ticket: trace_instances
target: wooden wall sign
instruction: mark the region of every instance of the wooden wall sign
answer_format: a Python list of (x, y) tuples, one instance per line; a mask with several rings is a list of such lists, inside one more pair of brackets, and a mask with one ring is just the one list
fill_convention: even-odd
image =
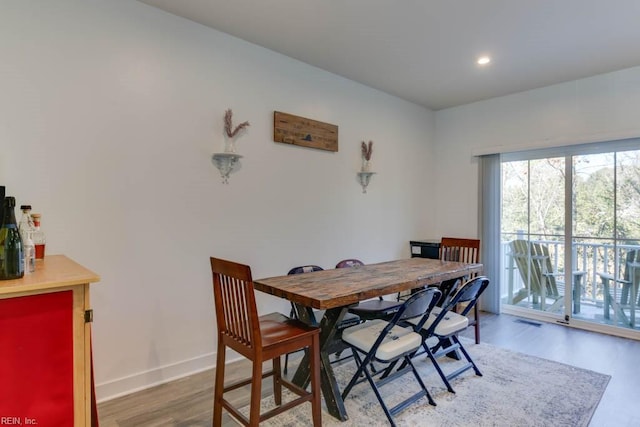
[(294, 145), (326, 150), (336, 152), (338, 151), (338, 126), (302, 117), (275, 111), (274, 114), (274, 141)]

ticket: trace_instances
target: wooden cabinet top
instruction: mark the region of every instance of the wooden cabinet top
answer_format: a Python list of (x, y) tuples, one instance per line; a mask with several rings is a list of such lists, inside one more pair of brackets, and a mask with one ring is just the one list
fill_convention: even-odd
[(22, 279), (0, 281), (0, 297), (15, 293), (19, 293), (53, 289), (70, 286), (92, 283), (100, 281), (100, 277), (95, 273), (85, 268), (67, 257), (63, 255), (52, 255), (36, 262), (36, 271), (30, 274), (25, 274)]

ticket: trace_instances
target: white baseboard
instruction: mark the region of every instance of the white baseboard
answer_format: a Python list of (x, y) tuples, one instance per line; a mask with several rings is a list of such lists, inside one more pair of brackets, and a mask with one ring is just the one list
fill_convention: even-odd
[[(97, 384), (96, 389), (97, 401), (99, 403), (139, 391), (187, 376), (195, 374), (206, 370), (215, 368), (216, 353), (214, 352), (190, 359), (162, 366), (149, 370)], [(235, 361), (241, 356), (234, 352), (228, 352), (226, 360), (226, 365)]]

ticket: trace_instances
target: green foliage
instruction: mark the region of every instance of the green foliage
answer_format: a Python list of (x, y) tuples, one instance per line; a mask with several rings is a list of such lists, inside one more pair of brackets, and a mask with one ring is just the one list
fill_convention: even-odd
[(515, 231), (520, 230), (534, 234), (544, 238), (563, 234), (564, 226), (564, 159), (556, 159), (558, 158), (516, 162), (503, 163), (503, 204), (502, 227), (504, 231)]
[[(574, 218), (573, 233), (576, 238), (589, 238), (635, 240), (640, 239), (640, 151), (616, 153), (615, 161), (612, 153), (580, 156), (574, 156), (573, 199)], [(503, 163), (502, 176), (503, 180), (502, 195), (502, 230), (506, 233), (514, 233), (521, 230), (525, 233), (535, 235), (540, 239), (560, 237), (564, 234), (564, 211), (565, 161), (563, 157), (525, 161), (509, 162)]]

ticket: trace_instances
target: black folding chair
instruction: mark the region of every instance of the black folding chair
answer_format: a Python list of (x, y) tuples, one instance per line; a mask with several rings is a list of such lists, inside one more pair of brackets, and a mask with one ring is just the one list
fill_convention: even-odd
[[(397, 300), (386, 300), (381, 297), (378, 298), (361, 302), (349, 308), (349, 314), (354, 315), (364, 321), (366, 320), (383, 319), (390, 320), (404, 302)], [(349, 268), (363, 266), (363, 262), (357, 259), (346, 259), (336, 263), (336, 268)]]
[[(392, 426), (396, 426), (392, 417), (426, 395), (430, 405), (436, 405), (410, 358), (422, 344), (422, 336), (408, 327), (402, 327), (397, 324), (416, 318), (427, 317), (440, 297), (441, 292), (433, 287), (416, 293), (411, 296), (403, 303), (390, 321), (378, 319), (367, 322), (345, 329), (342, 333), (342, 340), (348, 344), (352, 351), (357, 366), (357, 370), (342, 393), (342, 398), (346, 399), (353, 387), (366, 379), (372, 388), (384, 412)], [(379, 387), (385, 385), (411, 371), (420, 386), (419, 391), (392, 407), (388, 408), (379, 391)], [(393, 367), (400, 359), (405, 363), (405, 368), (392, 372)], [(381, 369), (373, 367), (374, 362), (386, 366)]]
[[(361, 319), (355, 314), (347, 313), (342, 320), (337, 326), (338, 333), (348, 327), (361, 323)], [(291, 268), (287, 274), (290, 275), (307, 273), (319, 271), (323, 271), (323, 268), (316, 265), (307, 265)], [(315, 310), (314, 308), (313, 312), (315, 320), (314, 326), (318, 326), (324, 315), (325, 310)], [(291, 308), (290, 317), (299, 320), (300, 316), (294, 303), (291, 303)], [(340, 357), (342, 349), (341, 348), (337, 348), (335, 353), (337, 357), (330, 363), (335, 363), (350, 357)], [(286, 354), (283, 372), (286, 376), (288, 372), (288, 364), (289, 354)]]
[[(477, 376), (482, 376), (482, 374), (458, 338), (458, 334), (466, 329), (470, 324), (467, 314), (476, 304), (479, 297), (489, 284), (489, 279), (483, 276), (479, 276), (468, 281), (461, 286), (442, 307), (435, 307), (428, 316), (418, 319), (409, 319), (408, 323), (413, 325), (413, 329), (422, 335), (422, 347), (450, 392), (455, 392), (451, 386), (449, 381), (469, 369), (473, 368)], [(442, 356), (455, 354), (457, 359), (461, 359), (458, 354), (458, 349), (464, 356), (468, 363), (451, 373), (445, 374), (436, 360)], [(427, 340), (432, 337), (437, 338), (438, 342), (432, 347), (428, 347)], [(454, 312), (453, 308), (460, 303), (465, 306), (461, 313)], [(416, 351), (411, 358), (424, 353)], [(404, 368), (404, 362), (400, 368)]]

